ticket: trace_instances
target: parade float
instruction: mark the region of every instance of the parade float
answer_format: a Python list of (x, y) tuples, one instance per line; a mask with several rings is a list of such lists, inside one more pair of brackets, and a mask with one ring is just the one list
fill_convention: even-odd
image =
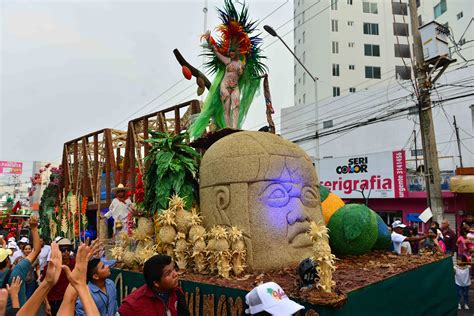
[[(42, 210), (50, 215), (51, 236), (62, 235), (77, 240), (83, 238), (88, 228), (95, 227), (98, 237), (106, 243), (108, 257), (118, 261), (112, 276), (118, 288), (119, 304), (129, 292), (145, 283), (140, 272), (144, 262), (154, 254), (163, 253), (172, 256), (177, 265), (191, 315), (243, 315), (245, 308), (245, 294), (258, 284), (270, 281), (278, 283), (290, 297), (306, 307), (299, 315), (454, 315), (457, 311), (451, 258), (439, 256), (397, 256), (390, 252), (390, 232), (379, 216), (365, 205), (347, 204), (320, 184), (313, 163), (302, 148), (276, 134), (272, 118), (273, 108), (256, 23), (249, 19), (246, 5), (239, 12), (230, 1), (225, 1), (224, 9), (217, 10), (222, 23), (217, 29), (219, 38), (215, 38), (208, 32), (203, 35), (203, 48), (209, 59), (208, 67), (214, 76), (212, 81), (188, 62), (176, 48), (174, 53), (185, 77), (196, 80), (198, 96), (208, 90), (204, 103), (194, 100), (131, 120), (126, 131), (105, 129), (79, 137), (64, 144), (61, 183), (55, 201)], [(239, 130), (263, 78), (268, 132)], [(128, 220), (108, 224), (104, 217), (112, 201), (114, 188), (127, 188), (131, 201)]]

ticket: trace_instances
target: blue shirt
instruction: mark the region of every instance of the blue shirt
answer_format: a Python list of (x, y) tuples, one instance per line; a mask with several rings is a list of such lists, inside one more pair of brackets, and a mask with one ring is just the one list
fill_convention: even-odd
[[(9, 279), (7, 283), (11, 285), (13, 277), (20, 277), (23, 282), (20, 287), (20, 290), (18, 294), (19, 298), (20, 307), (24, 305), (26, 301), (25, 287), (27, 274), (31, 268), (31, 262), (27, 259), (22, 260), (16, 264), (12, 271)], [(2, 285), (7, 274), (10, 269), (6, 269), (2, 272), (0, 272), (0, 285)], [(11, 300), (9, 297), (7, 305), (7, 310), (12, 308)]]
[[(106, 279), (105, 284), (107, 293), (104, 293), (101, 289), (91, 282), (88, 283), (89, 290), (101, 316), (115, 316), (118, 310), (117, 300), (116, 289), (115, 283), (110, 279)], [(75, 309), (75, 316), (85, 316), (85, 314), (82, 303), (81, 304), (79, 297), (76, 302)]]

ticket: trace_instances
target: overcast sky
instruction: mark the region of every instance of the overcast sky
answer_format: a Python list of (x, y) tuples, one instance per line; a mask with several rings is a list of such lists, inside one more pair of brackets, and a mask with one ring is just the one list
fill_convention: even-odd
[[(196, 97), (194, 81), (182, 80), (181, 69), (171, 50), (178, 48), (188, 61), (197, 67), (201, 62), (199, 40), (204, 28), (204, 0), (170, 1), (9, 1), (1, 0), (1, 53), (0, 160), (22, 161), (27, 164), (33, 160), (57, 161), (61, 158), (63, 142), (103, 128), (125, 129), (128, 120)], [(271, 45), (263, 51), (269, 60), (270, 87), (277, 118), (281, 115), (279, 109), (293, 104), (293, 60), (282, 44), (264, 34), (264, 46)], [(249, 2), (251, 19), (264, 20), (259, 29), (263, 31), (263, 23), (282, 28), (278, 30), (290, 47), (293, 47), (293, 0), (253, 0)], [(263, 96), (255, 99), (244, 127), (248, 129), (256, 129), (266, 124)], [(218, 25), (216, 6), (222, 7), (223, 1), (209, 1), (207, 26), (211, 30)], [(137, 113), (133, 113), (157, 97), (161, 96)], [(162, 95), (170, 86), (177, 84), (174, 88)]]

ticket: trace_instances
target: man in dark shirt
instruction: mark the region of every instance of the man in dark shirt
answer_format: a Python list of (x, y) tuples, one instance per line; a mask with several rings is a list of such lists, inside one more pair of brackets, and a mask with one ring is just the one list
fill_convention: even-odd
[(448, 255), (452, 255), (456, 250), (456, 240), (457, 240), (455, 232), (449, 227), (449, 223), (447, 219), (444, 219), (441, 224), (441, 231), (443, 235), (446, 248), (446, 254)]

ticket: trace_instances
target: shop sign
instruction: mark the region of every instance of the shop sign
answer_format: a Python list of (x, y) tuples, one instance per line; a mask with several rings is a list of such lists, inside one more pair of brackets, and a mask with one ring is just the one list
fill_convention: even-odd
[(405, 151), (401, 150), (375, 153), (363, 155), (322, 159), (320, 165), (320, 184), (325, 186), (342, 198), (362, 198), (362, 190), (367, 198), (370, 190), (370, 198), (402, 198), (407, 197), (407, 191)]
[(23, 163), (21, 162), (1, 161), (0, 162), (0, 174), (9, 175), (21, 175), (22, 173), (22, 167)]

